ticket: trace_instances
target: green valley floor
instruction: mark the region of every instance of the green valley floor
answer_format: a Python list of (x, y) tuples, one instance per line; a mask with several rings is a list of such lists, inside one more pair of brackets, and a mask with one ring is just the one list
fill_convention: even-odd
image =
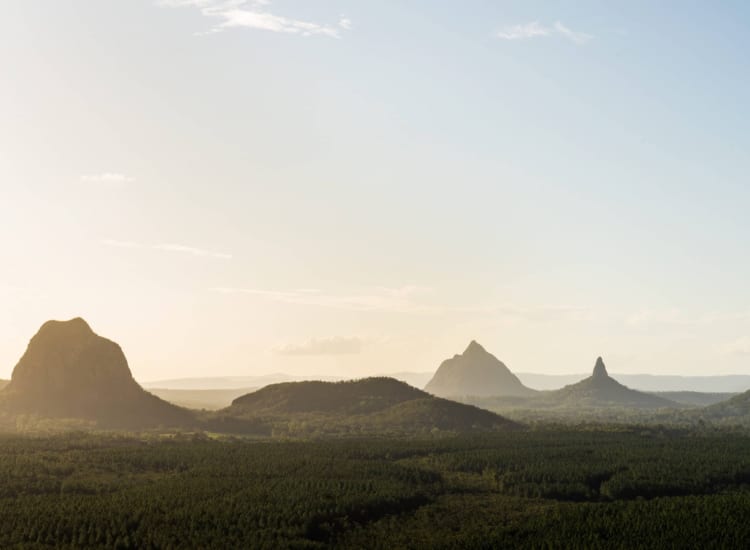
[(230, 548), (359, 548), (678, 547), (683, 548), (742, 547), (750, 536), (750, 438), (740, 433), (705, 433), (641, 428), (598, 430), (564, 429), (420, 439), (334, 439), (310, 441), (281, 441), (213, 438), (200, 434), (130, 436), (75, 433), (52, 436), (2, 436), (0, 445), (0, 547)]

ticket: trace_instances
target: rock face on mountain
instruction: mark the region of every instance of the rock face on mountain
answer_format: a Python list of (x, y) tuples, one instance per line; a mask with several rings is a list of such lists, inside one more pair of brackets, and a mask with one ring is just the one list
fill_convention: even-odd
[(230, 407), (221, 411), (223, 417), (239, 419), (258, 419), (275, 426), (303, 425), (317, 433), (355, 433), (359, 434), (420, 433), (438, 430), (458, 432), (493, 429), (515, 429), (517, 425), (504, 417), (476, 407), (438, 398), (393, 378), (374, 377), (344, 382), (329, 382), (311, 381), (274, 384), (235, 399)]
[(595, 364), (592, 375), (591, 379), (605, 383), (606, 380), (611, 379), (609, 376), (602, 358), (598, 357)]
[(12, 413), (22, 413), (57, 418), (77, 418), (91, 420), (104, 427), (182, 426), (192, 421), (191, 413), (168, 403), (143, 390), (133, 378), (126, 359), (119, 345), (95, 334), (83, 319), (78, 318), (68, 321), (50, 321), (44, 324), (30, 342), (25, 353), (14, 369), (10, 382), (0, 393), (0, 403), (5, 410)]
[(433, 377), (425, 388), (426, 391), (441, 397), (464, 397), (468, 396), (487, 397), (529, 397), (535, 395), (536, 391), (524, 386), (516, 376), (504, 364), (475, 341), (472, 341), (463, 353), (446, 360), (441, 364)]
[(586, 408), (603, 407), (654, 408), (675, 407), (679, 404), (664, 398), (630, 389), (609, 376), (602, 358), (598, 356), (591, 376), (577, 383), (563, 387), (559, 390), (547, 392), (538, 400), (533, 403), (537, 405)]

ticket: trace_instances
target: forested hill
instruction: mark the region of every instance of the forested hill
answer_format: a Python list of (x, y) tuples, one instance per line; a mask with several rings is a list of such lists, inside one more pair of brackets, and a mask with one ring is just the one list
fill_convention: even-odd
[(274, 384), (235, 399), (231, 407), (240, 408), (246, 411), (286, 413), (309, 412), (336, 412), (344, 414), (358, 414), (375, 412), (405, 401), (421, 398), (430, 397), (427, 393), (392, 378), (384, 377), (375, 377), (342, 382), (305, 381)]
[(722, 402), (707, 407), (700, 412), (700, 416), (707, 420), (721, 424), (727, 424), (742, 425), (746, 426), (750, 425), (750, 391), (747, 391)]
[(497, 414), (472, 406), (434, 397), (423, 391), (391, 378), (379, 377), (343, 382), (294, 382), (271, 385), (236, 399), (231, 406), (220, 413), (224, 418), (261, 419), (279, 429), (287, 429), (291, 426), (303, 426), (305, 431), (319, 434), (332, 433), (416, 433), (440, 431), (461, 432), (479, 430), (517, 428), (516, 424)]

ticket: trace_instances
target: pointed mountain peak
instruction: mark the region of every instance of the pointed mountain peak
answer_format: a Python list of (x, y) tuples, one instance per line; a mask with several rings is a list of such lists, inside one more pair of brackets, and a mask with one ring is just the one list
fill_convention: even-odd
[(441, 397), (462, 396), (527, 396), (533, 394), (533, 390), (526, 388), (505, 364), (473, 339), (464, 352), (442, 362), (435, 374), (425, 388), (429, 392)]
[(472, 340), (464, 352), (464, 355), (468, 355), (482, 353), (487, 353), (485, 349), (478, 343), (474, 340)]
[(593, 377), (609, 377), (604, 363), (601, 357), (598, 357), (593, 371)]

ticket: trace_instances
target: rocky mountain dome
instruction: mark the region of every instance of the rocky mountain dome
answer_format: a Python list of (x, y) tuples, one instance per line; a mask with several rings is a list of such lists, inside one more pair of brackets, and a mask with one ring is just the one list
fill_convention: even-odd
[(443, 397), (464, 397), (468, 396), (485, 397), (501, 396), (506, 397), (529, 397), (535, 394), (535, 391), (523, 385), (516, 375), (511, 372), (508, 367), (476, 342), (472, 341), (463, 353), (446, 360), (441, 364), (433, 377), (424, 389), (435, 395)]
[(10, 381), (0, 394), (0, 403), (7, 412), (29, 414), (58, 418), (77, 418), (91, 420), (102, 426), (133, 427), (167, 425), (175, 426), (189, 423), (192, 417), (188, 411), (170, 404), (143, 390), (133, 378), (125, 356), (119, 345), (94, 333), (84, 319), (77, 318), (67, 321), (50, 321), (44, 324), (30, 342), (26, 351), (14, 369)]

